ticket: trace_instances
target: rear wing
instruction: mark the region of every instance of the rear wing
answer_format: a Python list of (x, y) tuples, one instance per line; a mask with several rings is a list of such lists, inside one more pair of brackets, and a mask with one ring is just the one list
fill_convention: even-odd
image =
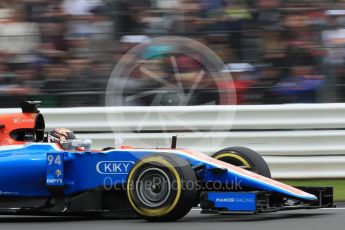
[(1, 114), (0, 117), (0, 146), (4, 145), (8, 145), (23, 144), (27, 142), (39, 142), (44, 139), (44, 135), (45, 123), (43, 115), (39, 113), (38, 106), (41, 103), (38, 101), (25, 101), (20, 104), (23, 113), (5, 114)]

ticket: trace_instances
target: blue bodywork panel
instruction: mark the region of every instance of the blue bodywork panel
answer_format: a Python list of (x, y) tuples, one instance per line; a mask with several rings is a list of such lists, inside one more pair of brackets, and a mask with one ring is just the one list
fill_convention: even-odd
[(63, 161), (64, 163), (64, 157), (65, 153), (63, 152), (54, 152), (46, 154), (47, 171), (47, 175), (46, 184), (49, 187), (64, 187), (64, 166)]
[[(238, 185), (248, 187), (259, 190), (276, 192), (293, 197), (305, 200), (314, 200), (318, 199), (312, 194), (306, 193), (284, 184), (258, 175), (228, 164), (218, 161), (200, 153), (193, 154), (183, 150), (151, 149), (116, 149), (107, 151), (91, 152), (66, 152), (57, 148), (56, 144), (46, 143), (34, 143), (24, 145), (0, 147), (0, 196), (52, 197), (51, 188), (62, 187), (66, 196), (75, 194), (92, 189), (101, 187), (108, 189), (117, 186), (126, 184), (128, 175), (134, 165), (141, 159), (149, 155), (162, 153), (176, 155), (190, 162), (190, 166), (198, 166), (202, 165), (205, 169), (197, 176), (204, 182), (210, 182), (215, 181), (230, 184), (234, 186)], [(222, 173), (213, 172), (215, 168), (225, 168)]]

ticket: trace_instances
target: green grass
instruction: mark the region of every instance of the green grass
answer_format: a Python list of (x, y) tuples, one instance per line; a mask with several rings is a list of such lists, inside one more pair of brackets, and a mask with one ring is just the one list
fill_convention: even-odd
[(334, 187), (334, 200), (337, 201), (345, 201), (345, 179), (334, 179), (330, 180), (280, 180), (281, 182), (294, 186), (327, 186)]

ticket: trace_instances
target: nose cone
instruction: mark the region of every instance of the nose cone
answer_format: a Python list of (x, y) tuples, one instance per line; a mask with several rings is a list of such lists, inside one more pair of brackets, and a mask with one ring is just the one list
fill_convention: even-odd
[(45, 183), (46, 175), (46, 159), (45, 154), (25, 154), (7, 153), (5, 154), (0, 154), (0, 196), (45, 196), (50, 193), (48, 193)]

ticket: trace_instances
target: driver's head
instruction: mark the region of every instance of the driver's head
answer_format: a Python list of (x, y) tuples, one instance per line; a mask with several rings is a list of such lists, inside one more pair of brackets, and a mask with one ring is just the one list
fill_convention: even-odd
[(65, 128), (58, 128), (56, 129), (55, 129), (51, 132), (48, 135), (48, 142), (51, 143), (56, 143), (60, 144), (60, 146), (65, 150), (64, 145), (63, 143), (69, 140), (76, 139), (75, 135), (74, 135), (73, 131), (70, 130)]

